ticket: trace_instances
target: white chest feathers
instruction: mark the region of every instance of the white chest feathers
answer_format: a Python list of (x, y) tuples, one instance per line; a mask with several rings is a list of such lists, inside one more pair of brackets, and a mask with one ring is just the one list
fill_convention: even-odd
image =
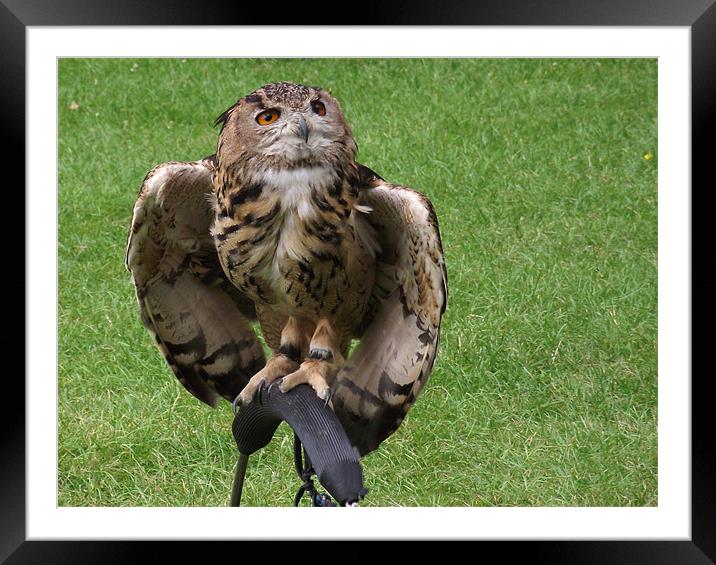
[(314, 167), (283, 170), (267, 170), (261, 178), (264, 189), (279, 197), (281, 204), (280, 221), (275, 239), (267, 244), (273, 247), (273, 260), (266, 265), (261, 274), (262, 278), (268, 281), (275, 290), (284, 289), (286, 282), (283, 273), (287, 265), (286, 261), (293, 262), (305, 260), (308, 253), (306, 246), (306, 223), (316, 219), (318, 215), (315, 201), (313, 195), (317, 192), (323, 192), (339, 180), (334, 170), (324, 167)]
[(325, 167), (312, 167), (283, 170), (270, 169), (264, 173), (262, 180), (264, 186), (279, 196), (282, 206), (282, 211), (286, 219), (295, 214), (302, 220), (312, 219), (316, 215), (315, 204), (312, 198), (313, 193), (325, 190), (329, 186), (338, 180), (333, 170)]

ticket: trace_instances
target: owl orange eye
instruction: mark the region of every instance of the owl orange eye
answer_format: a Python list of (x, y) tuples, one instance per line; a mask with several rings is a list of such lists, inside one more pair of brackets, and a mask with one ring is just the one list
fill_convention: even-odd
[(270, 109), (272, 110), (267, 110), (260, 113), (256, 118), (257, 123), (261, 125), (266, 125), (270, 124), (274, 122), (279, 118), (280, 114), (279, 110)]
[(311, 106), (314, 112), (320, 116), (325, 116), (326, 114), (326, 110), (325, 106), (322, 102), (318, 101), (313, 101), (315, 102), (312, 102)]

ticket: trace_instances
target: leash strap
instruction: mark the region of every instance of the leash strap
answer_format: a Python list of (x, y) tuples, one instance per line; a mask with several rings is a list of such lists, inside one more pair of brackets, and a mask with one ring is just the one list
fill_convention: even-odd
[(309, 495), (313, 507), (324, 507), (337, 506), (328, 495), (318, 492), (314, 486), (312, 478), (315, 472), (308, 456), (304, 449), (298, 436), (294, 433), (294, 463), (296, 471), (303, 483), (299, 488), (294, 498), (294, 506), (299, 506), (301, 500), (305, 494)]

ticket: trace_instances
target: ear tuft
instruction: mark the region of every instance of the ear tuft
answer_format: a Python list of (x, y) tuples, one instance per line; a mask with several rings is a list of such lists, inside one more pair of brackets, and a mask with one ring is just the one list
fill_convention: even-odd
[(219, 116), (216, 119), (213, 125), (213, 128), (221, 124), (222, 131), (230, 114), (236, 107), (238, 105), (238, 101), (230, 107)]

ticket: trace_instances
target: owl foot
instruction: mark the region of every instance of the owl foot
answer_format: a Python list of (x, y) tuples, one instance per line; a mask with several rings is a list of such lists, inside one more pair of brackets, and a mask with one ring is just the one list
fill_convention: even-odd
[(329, 381), (332, 381), (336, 371), (336, 367), (334, 363), (316, 359), (308, 359), (301, 364), (299, 369), (283, 378), (279, 386), (281, 392), (286, 392), (300, 384), (309, 384), (315, 391), (318, 397), (327, 403), (330, 399), (330, 386)]
[(242, 390), (237, 400), (237, 404), (242, 405), (250, 403), (254, 398), (255, 394), (263, 383), (269, 385), (278, 379), (289, 373), (296, 370), (298, 366), (298, 362), (282, 354), (273, 356), (269, 359), (265, 367), (258, 372), (253, 376)]

